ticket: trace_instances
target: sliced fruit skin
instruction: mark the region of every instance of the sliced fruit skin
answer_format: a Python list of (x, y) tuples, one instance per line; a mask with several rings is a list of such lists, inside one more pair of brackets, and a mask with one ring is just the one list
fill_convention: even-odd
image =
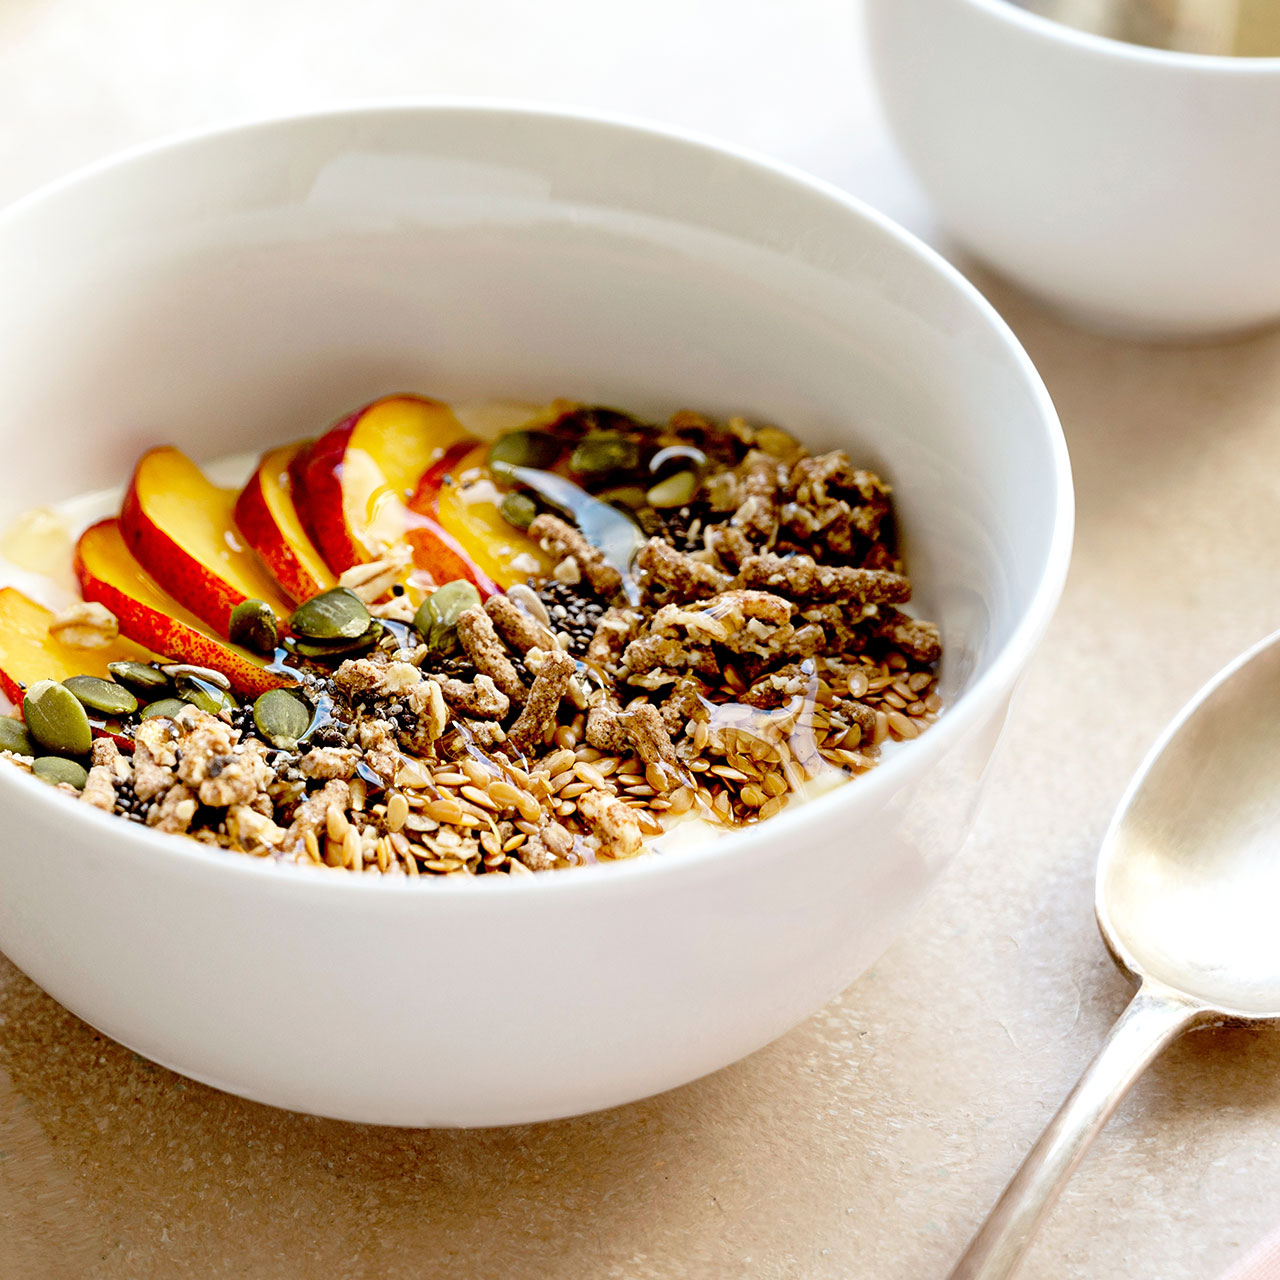
[(298, 455), (291, 471), (295, 504), (304, 527), (333, 574), (338, 574), (363, 560), (352, 539), (343, 516), (343, 460), (354, 425), (360, 415), (356, 413), (338, 423)]
[[(415, 508), (432, 514), (446, 533), (451, 535), (462, 555), (473, 563), (479, 572), (504, 587), (525, 581), (532, 571), (543, 575), (551, 573), (554, 564), (537, 543), (506, 521), (499, 510), (503, 495), (493, 486), (470, 486), (470, 498), (463, 498), (464, 484), (457, 482), (486, 464), (487, 446), (479, 444), (458, 460), (451, 471), (455, 483), (442, 484), (443, 474), (427, 476), (414, 501)], [(536, 569), (512, 567), (512, 561), (523, 556), (531, 556)]]
[(286, 675), (266, 670), (264, 660), (222, 639), (209, 625), (170, 597), (129, 551), (117, 520), (107, 519), (92, 526), (82, 534), (76, 546), (75, 569), (85, 600), (102, 602), (116, 614), (121, 630), (130, 638), (176, 660), (221, 671), (238, 691), (255, 694), (293, 682)]
[(334, 586), (336, 579), (303, 524), (293, 496), (294, 463), (307, 452), (310, 442), (303, 441), (266, 452), (235, 502), (234, 519), (244, 539), (265, 564), (283, 591), (295, 602), (301, 602)]
[(462, 578), (473, 583), (484, 597), (501, 593), (502, 587), (483, 570), (466, 552), (459, 541), (430, 514), (411, 513), (412, 524), (404, 534), (412, 547), (415, 566), (426, 571), (437, 585)]
[(120, 513), (120, 531), (133, 555), (173, 598), (224, 636), (232, 608), (247, 598), (264, 599), (280, 616), (288, 613), (290, 604), (253, 551), (242, 545), (234, 520), (236, 492), (213, 485), (190, 459), (172, 447), (160, 447), (145, 452), (136, 467)]
[(302, 482), (295, 498), (302, 520), (330, 568), (339, 574), (353, 565), (377, 559), (387, 547), (405, 536), (407, 500), (423, 474), (453, 445), (469, 436), (448, 405), (425, 397), (404, 394), (382, 397), (337, 424), (311, 446), (304, 464), (297, 469)]
[(0, 687), (11, 702), (20, 707), (24, 688), (42, 679), (61, 681), (71, 676), (85, 674), (111, 679), (107, 663), (119, 661), (151, 662), (157, 655), (126, 638), (119, 637), (103, 648), (81, 649), (67, 646), (48, 634), (48, 627), (55, 614), (14, 587), (0, 588)]

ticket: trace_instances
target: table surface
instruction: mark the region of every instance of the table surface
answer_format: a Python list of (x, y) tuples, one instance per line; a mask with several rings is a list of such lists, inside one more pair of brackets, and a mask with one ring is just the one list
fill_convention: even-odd
[[(282, 1113), (190, 1083), (94, 1033), (0, 958), (0, 1273), (10, 1280), (237, 1276), (666, 1277), (727, 1276), (913, 1280), (942, 1275), (1129, 997), (1096, 936), (1091, 908), (1094, 850), (1123, 785), (1158, 729), (1214, 670), (1280, 620), (1280, 332), (1190, 350), (1125, 345), (1074, 331), (964, 261), (1027, 346), (1059, 407), (1075, 465), (1079, 526), (1073, 567), (1059, 613), (1023, 684), (976, 835), (899, 943), (840, 999), (774, 1045), (709, 1079), (631, 1107), (551, 1125), (477, 1132), (383, 1130)], [(628, 112), (700, 130), (796, 163), (859, 194), (936, 240), (927, 207), (894, 152), (875, 106), (854, 8), (844, 0), (646, 0), (646, 4), (510, 0), (223, 0), (215, 6), (152, 0), (0, 0), (0, 202), (121, 146), (179, 129), (250, 115), (396, 95), (494, 95)], [(1172, 1048), (1136, 1089), (1074, 1179), (1029, 1259), (1027, 1280), (1134, 1277), (1210, 1280), (1280, 1219), (1280, 1035), (1203, 1032)]]

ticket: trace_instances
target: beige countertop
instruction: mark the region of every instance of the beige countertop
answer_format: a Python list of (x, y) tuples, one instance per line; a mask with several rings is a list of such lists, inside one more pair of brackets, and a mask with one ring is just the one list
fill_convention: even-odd
[[(1129, 991), (1104, 954), (1090, 915), (1095, 846), (1129, 775), (1160, 726), (1217, 666), (1280, 623), (1280, 332), (1197, 350), (1128, 346), (1069, 330), (1008, 289), (978, 275), (1037, 361), (1062, 415), (1076, 471), (1079, 522), (1075, 560), (1061, 609), (1023, 684), (975, 838), (898, 944), (838, 1001), (748, 1061), (671, 1094), (612, 1112), (543, 1126), (483, 1132), (386, 1131), (285, 1114), (186, 1081), (94, 1033), (0, 960), (0, 1272), (7, 1280), (310, 1277), (760, 1277), (910, 1279), (941, 1276), (1123, 1006)], [(697, 6), (654, 0), (641, 20), (624, 5), (610, 30), (587, 3), (367, 4), (172, 6), (153, 0), (0, 3), (0, 108), (24, 125), (4, 143), (0, 199), (115, 146), (177, 126), (326, 100), (415, 91), (505, 93), (657, 114), (783, 155), (861, 191), (923, 230), (928, 221), (878, 128), (847, 6), (834, 0)], [(1280, 1036), (1215, 1031), (1179, 1043), (1146, 1076), (1077, 1174), (1029, 1260), (1027, 1280), (1210, 1280), (1280, 1220)], [(481, 57), (490, 26), (506, 19), (520, 29), (506, 62)], [(688, 92), (645, 97), (655, 65)], [(575, 40), (538, 44), (550, 13)], [(605, 56), (621, 41), (642, 60)]]

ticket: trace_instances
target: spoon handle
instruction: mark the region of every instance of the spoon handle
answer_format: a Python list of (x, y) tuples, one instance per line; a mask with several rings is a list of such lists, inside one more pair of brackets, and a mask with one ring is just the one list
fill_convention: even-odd
[(1202, 1007), (1160, 987), (1144, 983), (1112, 1029), (1104, 1044), (1023, 1162), (953, 1272), (949, 1280), (1007, 1280), (1021, 1261), (1035, 1232), (1089, 1146), (1143, 1070), (1176, 1037), (1207, 1014)]

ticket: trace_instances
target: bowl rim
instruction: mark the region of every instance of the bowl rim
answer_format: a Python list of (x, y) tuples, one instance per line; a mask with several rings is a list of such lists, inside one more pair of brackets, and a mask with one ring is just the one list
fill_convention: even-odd
[[(809, 198), (836, 205), (878, 231), (946, 281), (991, 329), (1025, 380), (1048, 446), (1055, 498), (1049, 547), (1024, 613), (988, 668), (925, 734), (857, 780), (857, 788), (839, 787), (762, 822), (676, 854), (575, 867), (554, 875), (458, 877), (336, 876), (327, 868), (312, 868), (223, 850), (130, 823), (87, 805), (79, 808), (87, 841), (100, 828), (105, 841), (122, 840), (140, 857), (162, 859), (171, 871), (179, 859), (194, 872), (238, 876), (277, 885), (287, 882), (296, 893), (353, 893), (423, 897), (520, 893), (592, 894), (630, 891), (636, 879), (719, 875), (723, 866), (750, 855), (786, 855), (789, 831), (834, 809), (887, 800), (912, 774), (924, 771), (983, 721), (1009, 693), (1048, 625), (1065, 584), (1074, 536), (1074, 492), (1067, 444), (1052, 400), (1033, 362), (1003, 318), (977, 288), (941, 254), (881, 212), (833, 184), (776, 159), (699, 133), (624, 114), (489, 98), (429, 97), (389, 99), (248, 118), (172, 134), (111, 153), (37, 188), (0, 211), (0, 231), (52, 199), (112, 171), (196, 144), (318, 121), (338, 123), (362, 116), (512, 116), (567, 122), (634, 135), (717, 158), (728, 158)], [(16, 769), (0, 771), (0, 800), (7, 791), (46, 811), (56, 826), (67, 801), (43, 782)]]
[(988, 14), (994, 19), (1022, 29), (1030, 35), (1050, 42), (1074, 46), (1086, 52), (1131, 62), (1200, 73), (1218, 72), (1246, 76), (1275, 75), (1280, 69), (1280, 56), (1252, 56), (1200, 53), (1141, 45), (1114, 37), (1086, 31), (1026, 9), (1013, 0), (958, 0), (961, 4)]

